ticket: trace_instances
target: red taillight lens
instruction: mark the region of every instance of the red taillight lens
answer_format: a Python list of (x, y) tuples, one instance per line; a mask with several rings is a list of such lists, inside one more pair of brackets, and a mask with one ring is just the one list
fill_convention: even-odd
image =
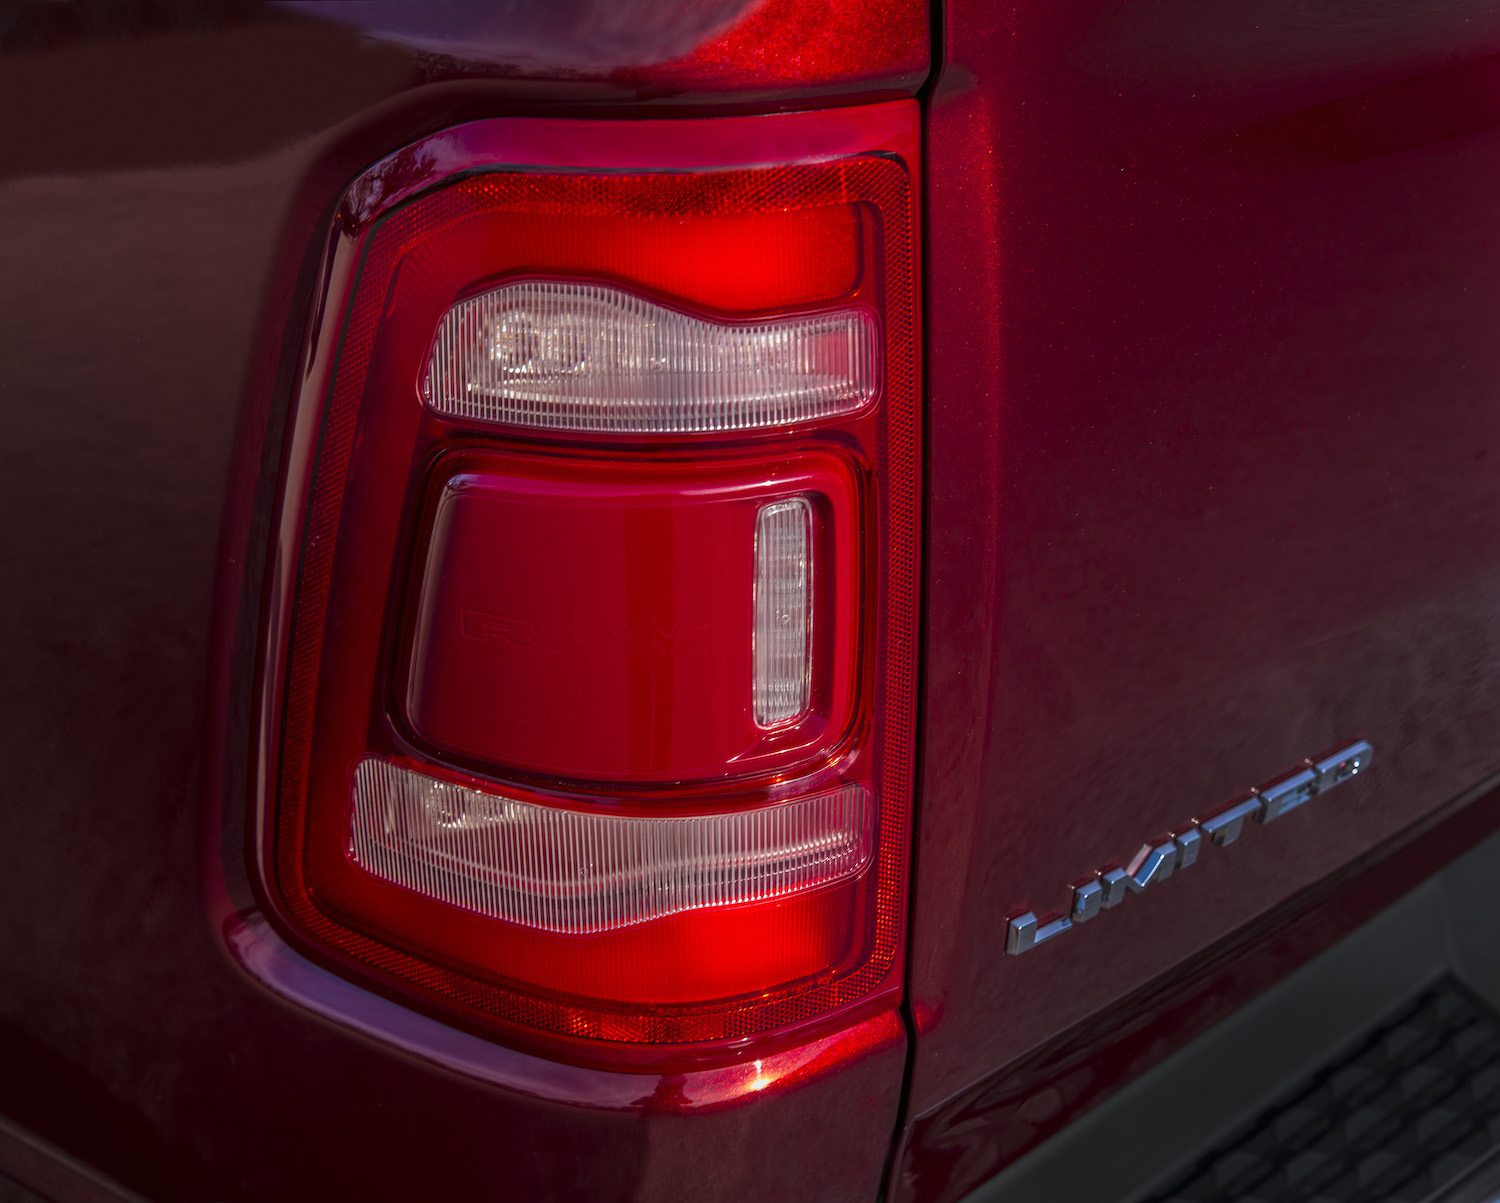
[[(856, 468), (846, 457), (806, 450), (782, 459), (773, 474), (757, 459), (704, 460), (678, 464), (463, 450), (439, 458), (417, 538), (416, 596), (409, 608), (410, 652), (401, 647), (406, 717), (422, 740), (471, 761), (569, 780), (671, 782), (791, 768), (845, 735), (852, 719), (859, 640), (859, 505)], [(800, 614), (781, 614), (776, 630), (757, 640), (757, 612), (773, 609), (769, 585), (758, 588), (757, 567), (771, 562), (763, 517), (789, 505), (807, 510), (804, 556), (817, 567)], [(802, 678), (793, 684), (766, 659), (783, 627), (803, 632)]]
[[(730, 1040), (871, 1005), (898, 990), (911, 789), (917, 464), (913, 105), (872, 106), (887, 136), (779, 166), (749, 169), (461, 172), (344, 235), (331, 275), (348, 289), (322, 320), (294, 442), (282, 522), (289, 574), (271, 629), (268, 676), (266, 860), (273, 901), (294, 929), (345, 964), (477, 1022), (639, 1045)], [(820, 115), (721, 122), (731, 163), (740, 133), (772, 126), (815, 142)], [(563, 122), (574, 141), (591, 128), (605, 164), (623, 126)]]

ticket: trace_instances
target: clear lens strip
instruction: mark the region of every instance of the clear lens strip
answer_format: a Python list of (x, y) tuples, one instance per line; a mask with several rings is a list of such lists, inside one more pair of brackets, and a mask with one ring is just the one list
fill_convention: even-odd
[(552, 932), (581, 935), (610, 931), (686, 911), (782, 897), (851, 878), (867, 867), (873, 852), (873, 808), (869, 789), (857, 784), (771, 806), (686, 817), (635, 817), (538, 805), (442, 781), (378, 758), (366, 757), (356, 766), (350, 821), (352, 858), (370, 873), (427, 896), (490, 917)]
[(553, 430), (630, 433), (702, 433), (783, 426), (851, 413), (874, 400), (879, 388), (879, 331), (874, 314), (860, 308), (742, 323), (717, 322), (684, 314), (615, 288), (589, 283), (530, 281), (505, 285), (456, 304), (441, 321), (422, 387), (425, 403), (440, 414), (479, 421)]
[(812, 509), (808, 498), (798, 497), (761, 506), (756, 517), (753, 652), (754, 661), (753, 700), (755, 721), (759, 726), (770, 727), (795, 720), (807, 711), (810, 701), (812, 614)]

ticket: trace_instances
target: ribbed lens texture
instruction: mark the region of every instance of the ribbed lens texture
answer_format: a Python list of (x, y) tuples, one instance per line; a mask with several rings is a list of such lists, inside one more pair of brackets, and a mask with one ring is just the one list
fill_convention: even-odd
[(369, 756), (356, 767), (351, 823), (353, 859), (372, 874), (423, 894), (490, 917), (557, 933), (584, 934), (610, 931), (684, 911), (775, 898), (855, 876), (871, 859), (873, 814), (869, 791), (859, 784), (773, 806), (692, 817), (627, 817), (545, 807), (440, 781)]
[(808, 708), (810, 691), (811, 579), (811, 508), (807, 498), (795, 498), (762, 506), (757, 515), (755, 542), (754, 712), (757, 725), (767, 727), (796, 718)]
[(506, 285), (457, 304), (442, 319), (423, 386), (424, 399), (437, 412), (468, 419), (546, 429), (630, 433), (697, 433), (779, 426), (850, 413), (873, 399), (878, 389), (879, 334), (874, 316), (861, 308), (750, 323), (719, 323), (688, 316), (605, 285), (536, 281)]

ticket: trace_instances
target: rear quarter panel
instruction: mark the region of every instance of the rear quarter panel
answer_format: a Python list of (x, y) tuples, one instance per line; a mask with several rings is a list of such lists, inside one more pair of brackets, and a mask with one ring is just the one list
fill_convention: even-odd
[[(702, 114), (734, 106), (770, 109), (907, 95), (927, 74), (924, 10), (890, 5), (872, 25), (855, 5), (758, 11), (747, 34), (745, 5), (724, 4), (682, 45), (627, 39), (616, 55), (569, 61), (576, 48), (547, 23), (465, 59), (334, 23), (318, 11), (253, 4), (150, 6), (20, 4), (0, 24), (0, 190), (0, 618), (9, 639), (0, 670), (0, 926), (0, 1115), (152, 1200), (463, 1198), (492, 1193), (539, 1198), (867, 1197), (877, 1192), (898, 1107), (906, 1034), (893, 1011), (837, 1039), (715, 1074), (613, 1074), (566, 1070), (402, 1012), (401, 1022), (427, 1024), (403, 1049), (372, 1039), (308, 1000), (357, 997), (348, 1012), (382, 1001), (295, 958), (252, 923), (244, 849), (247, 742), (271, 511), (291, 393), (331, 211), (352, 179), (405, 144), (458, 121), (523, 112), (640, 115), (655, 103)], [(300, 996), (274, 975), (246, 972), (249, 948), (311, 985)], [(587, 28), (589, 6), (548, 7), (564, 33)]]
[[(1303, 951), (1281, 950), (1281, 970), (1340, 928), (1308, 918), (1295, 902), (1390, 851), (1496, 768), (1497, 438), (1500, 434), (1500, 247), (1492, 205), (1500, 163), (1490, 80), (1500, 79), (1500, 21), (1481, 4), (1023, 3), (1001, 7), (956, 0), (946, 8), (946, 62), (929, 111), (930, 476), (925, 700), (910, 998), (919, 1033), (909, 1100), (913, 1134), (895, 1184), (898, 1198), (947, 1199), (992, 1171), (1267, 980), (1270, 961), (1225, 963), (1225, 950), (1259, 925), (1285, 944), (1291, 926), (1312, 932)], [(1360, 737), (1377, 748), (1372, 772), (1088, 923), (1018, 958), (1004, 955), (1006, 918), (1064, 909), (1069, 883), (1321, 752)], [(1125, 1071), (1107, 1055), (1122, 1040), (1136, 1041)]]

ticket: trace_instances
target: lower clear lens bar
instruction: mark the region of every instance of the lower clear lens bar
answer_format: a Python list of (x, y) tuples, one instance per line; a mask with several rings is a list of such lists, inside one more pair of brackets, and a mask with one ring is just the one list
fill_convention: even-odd
[(850, 879), (869, 865), (873, 851), (873, 807), (869, 789), (857, 784), (771, 806), (692, 816), (636, 817), (543, 806), (442, 781), (375, 757), (365, 757), (356, 767), (350, 816), (352, 858), (371, 874), (432, 898), (491, 917), (551, 932), (580, 935), (609, 931), (687, 911), (783, 897)]

